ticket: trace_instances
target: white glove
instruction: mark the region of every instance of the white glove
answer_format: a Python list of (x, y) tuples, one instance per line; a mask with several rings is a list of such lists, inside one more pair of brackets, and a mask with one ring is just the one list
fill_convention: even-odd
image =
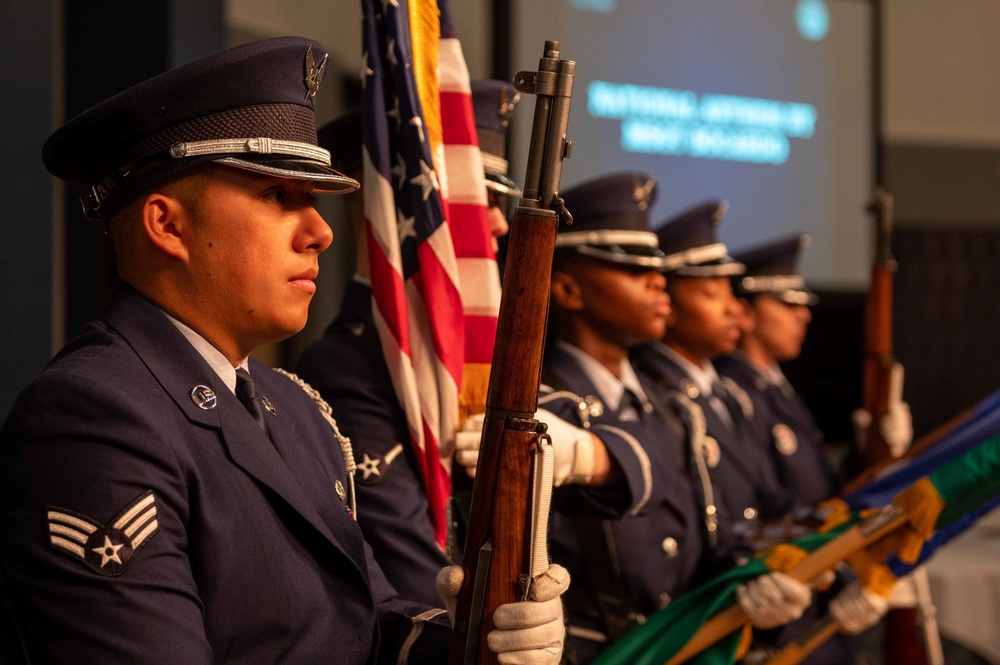
[[(588, 482), (594, 474), (595, 462), (594, 437), (586, 430), (575, 426), (544, 409), (539, 409), (533, 417), (548, 425), (548, 433), (552, 440), (553, 448), (553, 483), (556, 487), (566, 484)], [(480, 414), (467, 418), (456, 435), (455, 448), (455, 461), (465, 467), (466, 471), (471, 477), (475, 477), (484, 416)]]
[(908, 403), (902, 401), (891, 404), (887, 413), (880, 421), (880, 430), (893, 457), (898, 459), (909, 447), (913, 438), (912, 415)]
[[(551, 564), (546, 572), (535, 578), (530, 591), (531, 600), (501, 605), (493, 615), (494, 628), (487, 636), (487, 643), (491, 651), (498, 655), (498, 662), (502, 665), (556, 665), (561, 659), (565, 634), (561, 596), (569, 586), (569, 575), (565, 568), (557, 564)], [(437, 579), (437, 589), (445, 603), (453, 624), (457, 595), (464, 578), (464, 572), (460, 566), (451, 566), (440, 570)]]
[[(893, 457), (899, 457), (908, 449), (913, 437), (912, 416), (908, 403), (900, 401), (891, 403), (888, 411), (880, 420), (880, 431)], [(863, 409), (856, 409), (852, 414), (852, 419), (855, 429), (856, 438), (862, 450), (867, 447), (867, 432), (871, 424), (872, 418), (870, 413)]]
[(754, 627), (761, 629), (768, 629), (783, 625), (799, 618), (812, 601), (812, 593), (809, 587), (780, 572), (774, 572), (760, 577), (737, 588), (738, 603)]
[(888, 608), (887, 600), (878, 594), (862, 587), (856, 582), (848, 586), (835, 597), (829, 604), (829, 610), (834, 619), (840, 624), (842, 632), (853, 635), (860, 633), (874, 625), (883, 617)]
[(921, 567), (913, 570), (910, 574), (898, 579), (894, 585), (890, 594), (886, 599), (889, 609), (908, 609), (917, 608), (919, 604), (917, 589), (917, 581), (915, 576), (920, 575), (926, 575), (926, 570)]
[(439, 572), (436, 578), (436, 588), (445, 605), (450, 621), (454, 626), (457, 601), (457, 597), (461, 588), (464, 577), (464, 571), (461, 566), (455, 565), (442, 568)]
[(588, 431), (563, 420), (545, 409), (539, 409), (535, 414), (536, 419), (548, 425), (547, 432), (551, 438), (553, 447), (553, 486), (558, 487), (564, 484), (583, 483), (587, 482), (593, 477), (595, 466), (595, 451), (594, 436)]
[(482, 430), (484, 425), (485, 414), (477, 414), (467, 418), (456, 435), (455, 444), (455, 461), (465, 468), (467, 474), (474, 478), (476, 474)]

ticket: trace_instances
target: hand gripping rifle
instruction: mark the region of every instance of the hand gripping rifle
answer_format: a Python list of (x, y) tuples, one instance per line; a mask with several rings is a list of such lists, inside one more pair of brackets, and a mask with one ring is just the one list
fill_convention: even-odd
[(563, 159), (569, 157), (571, 146), (566, 137), (575, 62), (559, 59), (558, 41), (547, 41), (537, 72), (519, 72), (513, 80), (519, 92), (537, 95), (523, 193), (511, 224), (503, 286), (479, 458), (463, 558), (464, 582), (458, 596), (449, 665), (481, 665), (498, 662), (487, 646), (486, 635), (493, 627), (492, 616), (498, 606), (528, 598), (533, 578), (548, 568), (546, 533), (551, 487), (551, 444), (545, 434), (546, 426), (535, 419), (548, 308), (552, 260), (559, 217), (572, 221), (558, 193)]

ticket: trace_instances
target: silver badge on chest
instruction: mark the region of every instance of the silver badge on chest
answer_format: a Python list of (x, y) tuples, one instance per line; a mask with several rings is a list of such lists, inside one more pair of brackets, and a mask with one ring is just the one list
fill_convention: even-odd
[(781, 424), (777, 424), (772, 429), (772, 434), (776, 448), (782, 455), (789, 456), (793, 455), (797, 450), (798, 446), (796, 434), (787, 425)]
[(277, 415), (276, 409), (266, 396), (261, 395), (259, 399), (261, 403), (268, 412), (273, 416)]
[(215, 408), (217, 404), (217, 397), (213, 390), (209, 387), (204, 385), (196, 385), (191, 391), (190, 396), (195, 405), (204, 410), (211, 410)]

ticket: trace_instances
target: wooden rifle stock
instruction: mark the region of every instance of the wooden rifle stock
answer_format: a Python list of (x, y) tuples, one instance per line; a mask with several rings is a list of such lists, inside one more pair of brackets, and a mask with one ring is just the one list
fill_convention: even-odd
[(549, 297), (552, 260), (559, 217), (567, 214), (557, 193), (563, 160), (570, 153), (566, 132), (575, 63), (559, 59), (558, 42), (548, 41), (537, 72), (519, 72), (514, 83), (521, 92), (537, 95), (524, 193), (512, 220), (482, 438), (463, 559), (464, 581), (458, 597), (449, 661), (450, 665), (479, 665), (498, 662), (487, 646), (486, 635), (493, 627), (492, 616), (498, 606), (527, 598), (532, 578), (547, 567), (548, 561), (538, 561), (538, 549), (532, 543), (531, 505), (533, 452), (545, 427), (533, 418), (536, 409)]
[(876, 249), (866, 313), (866, 322), (863, 369), (862, 406), (871, 416), (866, 439), (867, 443), (864, 458), (866, 468), (893, 457), (881, 431), (880, 420), (887, 414), (891, 399), (893, 370), (895, 363), (893, 356), (893, 274), (897, 266), (891, 252), (893, 201), (891, 194), (880, 187), (876, 189), (874, 200), (870, 207), (876, 218)]

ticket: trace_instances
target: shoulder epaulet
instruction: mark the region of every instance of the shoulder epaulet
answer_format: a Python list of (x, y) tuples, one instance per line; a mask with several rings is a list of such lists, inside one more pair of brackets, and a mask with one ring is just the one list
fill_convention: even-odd
[(339, 428), (332, 414), (332, 409), (318, 391), (298, 376), (281, 368), (271, 368), (276, 372), (284, 376), (300, 387), (315, 403), (321, 415), (330, 427), (336, 440), (340, 446), (344, 461), (348, 484), (349, 502), (352, 516), (356, 521), (357, 515), (356, 497), (354, 483), (354, 475), (357, 467), (355, 462), (351, 440), (340, 432)]

